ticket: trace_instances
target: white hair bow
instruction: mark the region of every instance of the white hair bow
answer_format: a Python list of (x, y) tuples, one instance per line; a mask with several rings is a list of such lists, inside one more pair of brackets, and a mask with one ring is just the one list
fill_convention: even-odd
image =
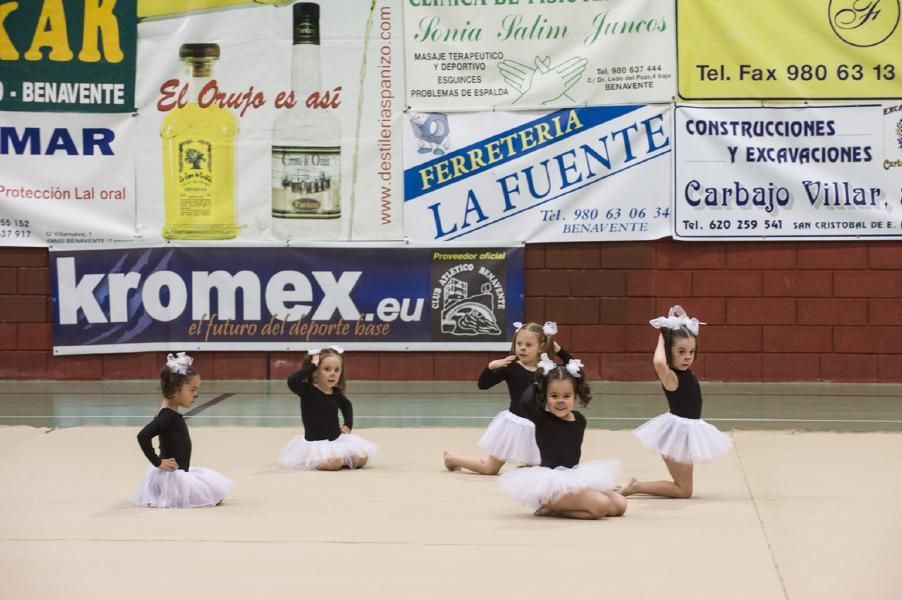
[(179, 352), (175, 357), (171, 353), (167, 355), (167, 360), (166, 365), (169, 370), (178, 374), (185, 375), (188, 368), (193, 364), (193, 358), (188, 355), (184, 352)]
[(546, 375), (557, 366), (554, 361), (550, 359), (547, 353), (542, 353), (538, 362), (537, 367), (542, 369), (544, 375)]
[(523, 327), (523, 323), (521, 322), (513, 322), (513, 327), (514, 327), (516, 331), (518, 331)]
[(584, 365), (581, 360), (577, 359), (570, 359), (565, 367), (568, 372), (575, 378), (581, 378), (581, 371)]
[(308, 355), (313, 356), (320, 354), (321, 350), (322, 349), (317, 348), (316, 349), (312, 349), (308, 350)]
[(328, 347), (333, 350), (339, 354), (343, 354), (344, 350), (344, 349), (336, 345), (331, 345), (333, 346)]
[(556, 323), (552, 321), (546, 321), (543, 326), (543, 332), (548, 336), (556, 335), (558, 333), (558, 329)]
[(701, 322), (696, 318), (690, 318), (685, 311), (680, 305), (675, 305), (669, 309), (668, 317), (658, 317), (649, 321), (652, 326), (659, 329), (663, 327), (668, 329), (675, 330), (684, 327), (694, 335), (698, 336), (699, 330), (699, 325), (707, 323)]

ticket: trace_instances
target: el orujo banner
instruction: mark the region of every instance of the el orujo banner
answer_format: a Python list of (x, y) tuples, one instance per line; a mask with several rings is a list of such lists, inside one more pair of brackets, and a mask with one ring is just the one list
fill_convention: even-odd
[(364, 248), (344, 247), (138, 247), (50, 251), (54, 354), (77, 354), (171, 350), (303, 350), (336, 343), (348, 349), (406, 350), (507, 350), (515, 322), (524, 320), (524, 249), (520, 247), (456, 247), (424, 248), (383, 245)]

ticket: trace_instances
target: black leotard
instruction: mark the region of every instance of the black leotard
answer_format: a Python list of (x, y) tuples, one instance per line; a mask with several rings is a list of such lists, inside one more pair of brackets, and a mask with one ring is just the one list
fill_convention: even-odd
[(676, 390), (672, 391), (664, 390), (669, 404), (669, 411), (673, 414), (680, 417), (692, 419), (700, 419), (702, 407), (702, 396), (698, 380), (690, 370), (681, 371), (674, 369), (676, 375), (678, 380), (678, 386)]
[[(189, 471), (192, 446), (185, 418), (178, 411), (168, 408), (162, 408), (150, 423), (145, 426), (137, 435), (138, 442), (145, 455), (154, 466), (159, 467), (162, 459), (171, 458), (175, 459), (180, 470)], [(160, 452), (158, 457), (155, 452), (152, 443), (153, 437), (159, 437)]]
[[(531, 371), (515, 360), (510, 365), (493, 370), (486, 367), (480, 375), (478, 381), (478, 388), (484, 390), (489, 389), (503, 381), (507, 382), (510, 400), (508, 411), (520, 417), (526, 416), (521, 413), (520, 400), (525, 390), (535, 383), (535, 371)], [(565, 363), (573, 358), (567, 351), (562, 348), (557, 353), (558, 357)]]
[(587, 424), (585, 417), (579, 411), (571, 411), (576, 420), (570, 421), (562, 420), (536, 403), (536, 386), (532, 386), (525, 391), (521, 400), (521, 408), (524, 417), (532, 421), (535, 425), (535, 433), (536, 443), (540, 451), (541, 459), (541, 466), (550, 468), (561, 467), (572, 468), (579, 463), (581, 455), (581, 446)]
[(291, 375), (287, 380), (289, 388), (300, 397), (300, 407), (304, 430), (304, 436), (307, 441), (334, 440), (340, 436), (341, 432), (338, 416), (340, 410), (344, 423), (349, 429), (353, 427), (353, 410), (349, 399), (335, 389), (331, 395), (323, 392), (310, 382), (311, 376), (317, 367), (313, 364), (309, 364)]

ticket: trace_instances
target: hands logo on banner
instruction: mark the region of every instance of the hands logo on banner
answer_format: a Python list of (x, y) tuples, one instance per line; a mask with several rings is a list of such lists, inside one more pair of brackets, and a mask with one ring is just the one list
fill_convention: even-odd
[[(556, 66), (552, 66), (550, 56), (541, 57), (537, 56), (533, 59), (534, 68), (512, 60), (506, 59), (501, 61), (498, 66), (502, 77), (508, 85), (516, 90), (520, 95), (512, 104), (519, 102), (526, 96), (526, 104), (546, 104), (564, 97), (574, 101), (567, 93), (579, 80), (589, 61), (583, 57), (573, 57)], [(547, 98), (542, 97), (547, 93), (552, 96)]]

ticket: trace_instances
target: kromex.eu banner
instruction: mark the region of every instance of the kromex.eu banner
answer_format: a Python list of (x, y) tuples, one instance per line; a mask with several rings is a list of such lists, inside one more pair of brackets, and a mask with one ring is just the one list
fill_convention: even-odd
[(427, 248), (390, 246), (354, 247), (171, 247), (52, 251), (50, 255), (54, 351), (56, 355), (169, 350), (302, 350), (338, 343), (344, 348), (374, 350), (507, 350), (515, 321), (524, 321), (523, 247), (465, 247)]
[(547, 242), (656, 239), (670, 235), (671, 186), (671, 127), (672, 109), (670, 105), (632, 105), (569, 109), (548, 113), (521, 113), (505, 112), (460, 114), (410, 113), (405, 133), (405, 236), (425, 243), (506, 241)]
[(23, 0), (0, 3), (0, 110), (21, 111), (88, 112), (122, 113), (134, 111), (136, 48), (136, 0)]
[(461, 111), (497, 108), (528, 109), (549, 109), (590, 104), (670, 102), (675, 92), (675, 28), (673, 0), (624, 0), (551, 2), (527, 0), (475, 0), (463, 2), (438, 2), (430, 0), (404, 0), (405, 47), (408, 105), (419, 111)]
[(135, 119), (132, 115), (16, 112), (0, 112), (0, 246), (85, 245), (133, 240), (135, 232), (135, 159), (136, 135)]
[(707, 240), (742, 239), (902, 239), (902, 134), (902, 118), (896, 105), (791, 108), (677, 107), (675, 121), (675, 163), (674, 238)]
[(686, 100), (726, 99), (881, 99), (902, 97), (902, 29), (900, 25), (900, 0), (791, 0), (719, 1), (677, 0), (678, 35), (679, 95)]

